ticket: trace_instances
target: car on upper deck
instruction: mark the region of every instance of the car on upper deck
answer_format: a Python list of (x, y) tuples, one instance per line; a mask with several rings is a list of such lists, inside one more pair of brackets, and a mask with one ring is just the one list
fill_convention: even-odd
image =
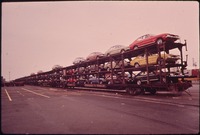
[(64, 67), (61, 66), (59, 65), (54, 65), (52, 68), (52, 70), (59, 70)]
[(93, 52), (87, 56), (86, 60), (89, 61), (91, 60), (95, 60), (104, 56), (104, 54), (100, 52)]
[(85, 61), (85, 58), (81, 57), (78, 57), (74, 59), (73, 63), (74, 65), (79, 64)]
[(164, 34), (155, 35), (151, 34), (147, 34), (140, 37), (136, 39), (133, 43), (129, 45), (130, 49), (133, 49), (134, 50), (140, 47), (151, 44), (155, 44), (153, 43), (160, 45), (164, 43), (162, 42), (174, 42), (178, 40), (179, 39), (181, 38), (177, 35), (166, 33), (162, 33)]
[(123, 45), (113, 45), (115, 46), (111, 46), (105, 53), (105, 56), (109, 56), (113, 54), (122, 53), (130, 49), (128, 48), (130, 47), (127, 47)]

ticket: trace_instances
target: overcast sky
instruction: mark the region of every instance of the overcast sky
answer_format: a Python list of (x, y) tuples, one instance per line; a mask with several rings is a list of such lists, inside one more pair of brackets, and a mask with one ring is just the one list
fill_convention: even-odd
[[(45, 71), (51, 70), (54, 65), (60, 65), (65, 67), (71, 65), (73, 60), (77, 57), (87, 57), (91, 52), (98, 51), (103, 53), (112, 46), (118, 44), (128, 46), (137, 38), (145, 34), (153, 34), (170, 33), (180, 35), (182, 43), (186, 38), (188, 45), (188, 52), (184, 52), (184, 55), (189, 54), (188, 60), (189, 68), (192, 67), (192, 59), (193, 57), (199, 66), (199, 3), (194, 1), (193, 2), (177, 1), (170, 2), (166, 1), (165, 2), (151, 1), (147, 2), (131, 1), (83, 1), (85, 2), (77, 1), (67, 1), (63, 2), (16, 2), (2, 3), (2, 55), (1, 71), (3, 77), (9, 80), (9, 71), (10, 73), (10, 80), (30, 75), (32, 73), (36, 73), (40, 70)], [(175, 51), (172, 53), (179, 53)]]

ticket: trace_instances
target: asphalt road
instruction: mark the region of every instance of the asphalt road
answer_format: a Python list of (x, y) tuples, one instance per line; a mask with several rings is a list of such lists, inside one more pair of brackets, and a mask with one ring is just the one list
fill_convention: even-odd
[(147, 94), (138, 96), (131, 96), (114, 92), (98, 92), (82, 90), (71, 90), (54, 88), (30, 86), (10, 87), (1, 87), (1, 132), (11, 134), (191, 134), (195, 134), (199, 133), (199, 85), (194, 85), (189, 91), (189, 95), (185, 92), (180, 96), (175, 96), (171, 93), (161, 92), (154, 95)]

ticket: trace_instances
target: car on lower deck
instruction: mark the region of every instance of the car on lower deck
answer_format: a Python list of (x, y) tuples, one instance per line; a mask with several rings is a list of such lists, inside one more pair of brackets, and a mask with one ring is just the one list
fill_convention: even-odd
[[(141, 85), (142, 84), (146, 84), (147, 82), (147, 72), (143, 71), (138, 71), (140, 72), (136, 72), (132, 74), (132, 79), (131, 77), (128, 81), (128, 83), (133, 84)], [(149, 75), (149, 81), (152, 82), (159, 81), (159, 77), (156, 73), (152, 72), (150, 72)]]
[(84, 85), (86, 81), (86, 80), (85, 76), (77, 76), (76, 79), (76, 86), (84, 86)]
[(105, 79), (101, 77), (95, 77), (97, 76), (90, 75), (88, 81), (87, 79), (86, 83), (91, 84), (105, 84), (107, 82), (106, 79)]
[[(105, 74), (105, 78), (107, 82), (107, 84), (111, 84), (113, 79), (113, 84), (119, 84), (123, 82), (123, 77), (121, 72), (116, 73), (118, 74), (113, 74), (113, 78), (111, 74), (112, 73), (109, 73)], [(126, 83), (129, 78), (129, 73), (127, 72), (125, 72), (124, 75), (124, 76), (125, 81)]]

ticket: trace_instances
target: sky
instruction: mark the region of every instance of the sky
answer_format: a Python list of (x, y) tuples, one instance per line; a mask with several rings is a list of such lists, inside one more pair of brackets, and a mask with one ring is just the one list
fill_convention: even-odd
[[(54, 65), (59, 65), (64, 67), (72, 65), (73, 60), (77, 57), (82, 57), (86, 58), (91, 52), (98, 51), (104, 53), (112, 46), (118, 44), (128, 46), (136, 39), (141, 36), (147, 34), (153, 34), (170, 33), (180, 35), (182, 44), (186, 39), (188, 51), (186, 52), (184, 47), (184, 56), (188, 54), (188, 68), (193, 68), (193, 58), (199, 68), (199, 3), (195, 1), (164, 1), (160, 2), (156, 1), (64, 1), (58, 2), (52, 1), (54, 2), (3, 2), (2, 4), (1, 57), (1, 75), (7, 80), (13, 80), (21, 77), (28, 76), (32, 73), (36, 73), (41, 70), (44, 72), (51, 70)], [(179, 54), (178, 50), (173, 50), (172, 54)]]

